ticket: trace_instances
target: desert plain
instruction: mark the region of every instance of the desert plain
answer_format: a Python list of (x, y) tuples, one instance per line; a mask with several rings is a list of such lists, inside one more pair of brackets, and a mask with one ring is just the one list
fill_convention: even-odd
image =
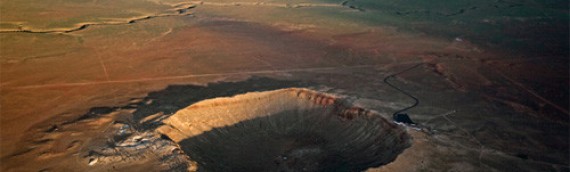
[[(174, 0), (17, 0), (1, 0), (0, 9), (0, 171), (341, 171), (570, 171), (569, 54), (569, 2), (564, 0), (482, 0), (478, 1), (366, 0), (250, 0), (232, 1), (218, 0), (196, 1)], [(379, 143), (387, 158), (381, 156), (351, 157), (342, 153), (330, 153), (332, 148), (367, 153), (364, 143), (374, 146)], [(414, 97), (419, 104), (405, 112), (416, 125), (393, 122), (392, 114), (415, 103)], [(320, 117), (302, 122), (304, 116), (312, 113), (323, 108), (325, 123)], [(297, 124), (330, 128), (310, 130), (287, 128)], [(283, 155), (263, 154), (278, 151), (287, 152), (289, 159)], [(266, 132), (265, 125), (278, 129), (274, 132)], [(195, 134), (176, 135), (186, 130)], [(256, 162), (269, 163), (254, 168)], [(285, 132), (284, 138), (272, 138)], [(297, 118), (289, 122), (288, 114)], [(205, 108), (204, 112), (191, 110)]]

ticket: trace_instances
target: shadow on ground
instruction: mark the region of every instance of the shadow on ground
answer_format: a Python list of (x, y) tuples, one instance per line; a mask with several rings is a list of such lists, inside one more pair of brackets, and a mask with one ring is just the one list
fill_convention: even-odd
[(286, 81), (259, 77), (255, 77), (244, 81), (236, 82), (224, 82), (208, 84), (207, 86), (183, 85), (172, 85), (163, 90), (149, 93), (139, 105), (137, 109), (133, 114), (133, 120), (142, 124), (141, 129), (148, 130), (153, 130), (161, 123), (146, 122), (142, 122), (142, 120), (152, 115), (159, 113), (161, 113), (160, 118), (166, 118), (179, 110), (199, 101), (219, 97), (226, 97), (254, 91), (265, 91), (291, 87), (306, 87), (312, 85), (308, 83), (296, 81)]

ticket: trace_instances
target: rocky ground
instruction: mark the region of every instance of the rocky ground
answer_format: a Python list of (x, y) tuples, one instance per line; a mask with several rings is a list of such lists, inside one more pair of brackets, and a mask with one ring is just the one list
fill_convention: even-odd
[(436, 2), (415, 0), (395, 1), (376, 1), (362, 0), (340, 1), (327, 0), (315, 1), (222, 1), (144, 0), (40, 1), (0, 1), (0, 96), (1, 171), (187, 171), (200, 170), (200, 165), (174, 141), (161, 136), (154, 128), (161, 126), (163, 121), (180, 110), (206, 99), (295, 87), (317, 90), (327, 94), (345, 96), (354, 105), (375, 111), (389, 121), (392, 113), (414, 103), (413, 99), (383, 82), (387, 76), (410, 69), (389, 79), (390, 83), (416, 97), (420, 104), (406, 112), (418, 126), (404, 126), (414, 142), (392, 162), (368, 171), (570, 171), (569, 132), (569, 60), (568, 1), (502, 0)]

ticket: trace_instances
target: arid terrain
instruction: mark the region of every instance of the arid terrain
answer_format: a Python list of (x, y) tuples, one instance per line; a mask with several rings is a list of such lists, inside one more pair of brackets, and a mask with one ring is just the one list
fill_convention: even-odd
[[(569, 53), (569, 2), (565, 0), (482, 0), (478, 1), (372, 0), (243, 0), (239, 1), (131, 0), (1, 0), (0, 8), (0, 171), (364, 171), (549, 171), (570, 172)], [(394, 123), (392, 114), (415, 103), (416, 98), (418, 105), (404, 112), (417, 124)]]

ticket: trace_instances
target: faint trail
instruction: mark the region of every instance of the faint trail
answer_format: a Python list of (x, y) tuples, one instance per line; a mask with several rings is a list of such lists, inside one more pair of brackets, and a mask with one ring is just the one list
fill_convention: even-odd
[[(485, 146), (484, 146), (480, 140), (476, 138), (472, 133), (460, 126), (455, 122), (451, 120), (451, 119), (447, 117), (448, 115), (444, 115), (440, 117), (442, 117), (446, 120), (451, 123), (466, 134), (468, 136), (472, 138), (475, 143), (479, 145), (479, 149), (478, 150), (479, 154), (478, 158), (479, 162), (479, 166), (482, 166), (483, 164), (482, 160), (483, 154), (483, 150)], [(449, 115), (453, 114), (454, 112), (455, 114), (455, 110), (451, 113)]]
[[(456, 127), (472, 139), (472, 141), (479, 145), (479, 148), (472, 148), (476, 150), (477, 150), (479, 154), (478, 158), (479, 164), (479, 166), (482, 166), (483, 164), (482, 160), (483, 156), (483, 150), (485, 147), (480, 140), (476, 138), (473, 134), (464, 128), (460, 126), (455, 122), (448, 117), (456, 113), (457, 111), (455, 110), (451, 110), (453, 111), (449, 111), (440, 115), (435, 116), (429, 119), (425, 122), (423, 123), (426, 124), (430, 122), (430, 121), (441, 117), (451, 124)], [(466, 146), (461, 145), (464, 147)]]
[(433, 120), (441, 117), (445, 117), (450, 115), (456, 113), (456, 110), (452, 110), (452, 111), (447, 112), (443, 114), (435, 116), (425, 121), (424, 124), (426, 124)]
[(104, 72), (106, 79), (106, 81), (110, 81), (109, 75), (105, 64), (101, 57), (100, 56), (100, 55), (97, 51), (96, 55), (101, 66)]
[(211, 77), (233, 75), (256, 74), (270, 74), (274, 73), (295, 72), (302, 72), (321, 71), (343, 69), (368, 68), (375, 67), (379, 67), (382, 65), (359, 65), (355, 66), (331, 67), (304, 68), (289, 69), (279, 70), (263, 70), (257, 71), (235, 72), (221, 73), (201, 74), (197, 74), (174, 76), (159, 77), (147, 78), (131, 79), (119, 80), (95, 81), (91, 82), (71, 83), (46, 84), (38, 85), (16, 86), (11, 87), (3, 85), (1, 89), (7, 89), (20, 90), (29, 89), (52, 88), (64, 87), (83, 86), (97, 85), (108, 84), (127, 83), (146, 82), (154, 81), (171, 80), (192, 78), (201, 77)]
[(537, 98), (548, 104), (552, 106), (558, 110), (566, 114), (566, 115), (570, 115), (570, 112), (567, 110), (559, 106), (554, 103), (543, 97), (537, 93), (530, 89), (525, 87), (524, 85), (519, 82), (512, 79), (501, 72), (497, 70), (495, 70), (496, 72), (504, 78), (506, 79), (520, 88), (526, 91)]
[(251, 56), (249, 57), (259, 62), (264, 64), (269, 67), (274, 71), (278, 70), (276, 69), (278, 68), (276, 68), (270, 63), (264, 60), (262, 60), (259, 58), (255, 56)]

